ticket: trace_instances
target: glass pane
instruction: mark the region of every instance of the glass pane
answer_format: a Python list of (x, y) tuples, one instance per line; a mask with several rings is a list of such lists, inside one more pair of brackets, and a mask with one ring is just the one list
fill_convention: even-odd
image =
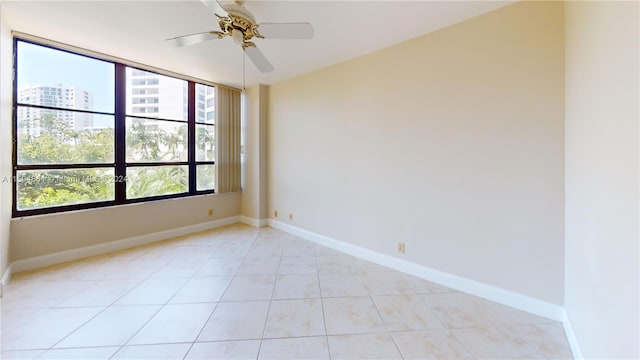
[(17, 111), (18, 127), (18, 155), (18, 165), (49, 164), (94, 163), (114, 163), (114, 116), (83, 113), (59, 110), (49, 110), (25, 107), (19, 106)]
[(131, 167), (127, 169), (127, 199), (155, 196), (183, 193), (188, 191), (188, 166), (166, 166), (144, 167)]
[(215, 161), (215, 127), (211, 125), (196, 125), (196, 161)]
[(17, 210), (22, 210), (85, 203), (114, 200), (114, 168), (96, 168), (94, 169), (37, 170), (17, 171)]
[(187, 133), (188, 133), (187, 123), (133, 118), (126, 118), (126, 157), (128, 162), (157, 162), (188, 161)]
[(187, 81), (132, 68), (126, 68), (126, 114), (130, 115), (186, 121), (188, 111), (187, 107), (188, 85)]
[(200, 84), (196, 84), (196, 122), (211, 124), (215, 124), (215, 87)]
[(17, 103), (42, 105), (63, 108), (87, 110), (114, 113), (114, 64), (63, 51), (19, 41), (17, 45)]
[(215, 165), (196, 165), (196, 187), (197, 191), (213, 190), (215, 186)]

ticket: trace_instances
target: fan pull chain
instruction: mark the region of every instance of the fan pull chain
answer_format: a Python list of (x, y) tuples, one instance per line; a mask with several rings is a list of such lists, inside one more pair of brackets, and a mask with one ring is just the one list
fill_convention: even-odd
[(246, 91), (246, 53), (243, 48), (243, 92)]

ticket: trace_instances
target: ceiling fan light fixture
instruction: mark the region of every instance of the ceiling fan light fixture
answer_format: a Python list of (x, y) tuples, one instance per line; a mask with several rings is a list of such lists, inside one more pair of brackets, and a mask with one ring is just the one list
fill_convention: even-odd
[(234, 42), (239, 45), (242, 44), (244, 40), (244, 36), (243, 32), (237, 29), (235, 29), (231, 31), (231, 36)]

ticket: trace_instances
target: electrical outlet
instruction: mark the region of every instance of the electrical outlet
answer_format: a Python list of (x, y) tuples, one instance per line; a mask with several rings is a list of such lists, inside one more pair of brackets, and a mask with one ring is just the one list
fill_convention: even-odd
[(278, 211), (276, 210), (274, 210), (274, 217), (277, 218), (278, 216)]
[(293, 220), (293, 213), (290, 213), (289, 216), (289, 220)]
[(214, 212), (212, 208), (208, 209), (208, 216), (213, 216)]
[(398, 243), (398, 252), (402, 254), (405, 254), (405, 243)]

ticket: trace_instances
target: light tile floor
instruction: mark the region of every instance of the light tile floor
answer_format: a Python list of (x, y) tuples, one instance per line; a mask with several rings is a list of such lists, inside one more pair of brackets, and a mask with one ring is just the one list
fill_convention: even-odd
[(450, 358), (454, 359), (495, 358), (572, 358), (561, 324), (469, 295), (325, 248), (272, 228), (256, 229), (242, 224), (222, 228), (15, 275), (2, 300), (2, 359), (260, 359), (283, 358), (308, 359), (354, 359), (359, 358), (402, 359)]

